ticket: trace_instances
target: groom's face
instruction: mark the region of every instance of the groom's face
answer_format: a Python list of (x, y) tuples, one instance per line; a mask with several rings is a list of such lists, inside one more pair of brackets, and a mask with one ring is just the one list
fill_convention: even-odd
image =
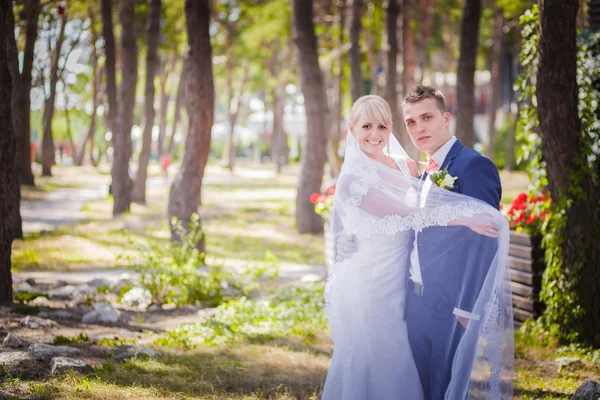
[(407, 103), (403, 104), (404, 119), (407, 129), (409, 135), (414, 144), (420, 151), (425, 152), (427, 156), (431, 156), (444, 144), (451, 138), (451, 134), (449, 130), (451, 115), (447, 112), (443, 112), (439, 109), (435, 99), (425, 99), (416, 103)]

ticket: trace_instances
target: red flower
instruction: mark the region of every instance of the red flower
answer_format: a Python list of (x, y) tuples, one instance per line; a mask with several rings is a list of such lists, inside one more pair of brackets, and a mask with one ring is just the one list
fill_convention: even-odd
[(527, 209), (527, 205), (525, 203), (521, 203), (519, 204), (513, 205), (513, 207), (516, 211), (517, 210), (523, 211)]
[(322, 195), (318, 193), (312, 193), (309, 199), (312, 204), (316, 204), (318, 200), (318, 198)]
[(517, 196), (513, 202), (513, 204), (518, 204), (525, 203), (527, 199), (527, 193), (523, 192)]
[(513, 207), (511, 207), (507, 213), (507, 215), (509, 215), (514, 216), (515, 212), (515, 208)]
[(530, 214), (526, 221), (526, 225), (527, 223), (528, 225), (534, 222), (537, 218), (535, 214), (531, 214), (531, 216)]
[(324, 194), (319, 194), (316, 201), (319, 203), (323, 203), (327, 200), (327, 196), (323, 195)]
[(336, 186), (332, 185), (327, 188), (327, 195), (329, 196), (333, 196), (335, 193), (336, 188), (334, 187)]

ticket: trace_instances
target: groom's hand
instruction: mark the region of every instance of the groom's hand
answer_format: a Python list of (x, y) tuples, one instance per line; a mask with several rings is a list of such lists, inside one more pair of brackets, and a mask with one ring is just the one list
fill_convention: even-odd
[(343, 234), (337, 237), (336, 246), (336, 262), (341, 262), (352, 257), (352, 256), (358, 249), (358, 241), (355, 235), (347, 235)]

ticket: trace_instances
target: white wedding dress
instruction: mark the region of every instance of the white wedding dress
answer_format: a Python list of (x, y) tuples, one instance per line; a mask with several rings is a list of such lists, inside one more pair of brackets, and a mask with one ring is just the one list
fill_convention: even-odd
[[(414, 235), (434, 226), (436, 249), (435, 259), (445, 261), (449, 266), (464, 261), (451, 251), (459, 240), (464, 245), (478, 236), (474, 235), (457, 237), (452, 226), (494, 223), (499, 229), (494, 258), (482, 257), (479, 265), (473, 264), (480, 271), (487, 271), (471, 312), (481, 317), (469, 323), (452, 358), (451, 379), (445, 394), (445, 400), (472, 399), (512, 399), (513, 353), (513, 328), (511, 287), (508, 266), (508, 223), (499, 211), (479, 200), (434, 186), (427, 192), (427, 202), (423, 205), (419, 200), (424, 181), (411, 177), (405, 162), (397, 161), (400, 172), (370, 158), (362, 151), (353, 135), (348, 135), (344, 164), (337, 181), (330, 231), (334, 237), (355, 237), (358, 249), (350, 255), (339, 254), (346, 260), (333, 264), (326, 290), (326, 310), (334, 343), (333, 355), (322, 396), (323, 400), (422, 400), (424, 395), (408, 338), (407, 324), (404, 318), (407, 274)], [(472, 291), (470, 280), (461, 281), (460, 293)], [(453, 330), (440, 333), (440, 341), (453, 339)], [(406, 161), (406, 154), (395, 140), (399, 155)]]
[[(395, 400), (402, 399), (419, 400), (423, 398), (422, 387), (408, 340), (406, 321), (404, 319), (405, 277), (409, 268), (409, 257), (413, 241), (413, 232), (409, 230), (394, 235), (357, 233), (358, 249), (349, 259), (337, 264), (329, 282), (327, 313), (331, 327), (334, 350), (322, 397), (323, 400)], [(400, 161), (396, 161), (404, 172), (409, 169)]]

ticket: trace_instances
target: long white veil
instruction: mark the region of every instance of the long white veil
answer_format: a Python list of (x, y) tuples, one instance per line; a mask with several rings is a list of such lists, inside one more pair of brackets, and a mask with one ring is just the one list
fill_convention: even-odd
[[(401, 172), (371, 159), (361, 150), (355, 136), (348, 135), (344, 164), (337, 182), (330, 233), (336, 237), (353, 235), (358, 238), (359, 246), (375, 246), (383, 253), (381, 237), (391, 238), (411, 232), (434, 232), (435, 254), (431, 262), (443, 263), (451, 267), (465, 262), (465, 252), (468, 252), (469, 268), (474, 268), (480, 278), (476, 279), (467, 276), (451, 291), (458, 294), (454, 302), (460, 303), (464, 293), (475, 293), (470, 311), (479, 318), (469, 322), (457, 347), (452, 365), (452, 376), (445, 398), (449, 400), (464, 399), (511, 399), (513, 372), (513, 327), (511, 290), (507, 259), (509, 236), (508, 223), (499, 211), (482, 201), (435, 186), (431, 187), (423, 206), (419, 200), (423, 181), (410, 176), (403, 160), (408, 155), (392, 134), (389, 153), (400, 162)], [(332, 293), (340, 293), (351, 288), (334, 288), (337, 283), (335, 277), (341, 268), (352, 268), (352, 259), (335, 263), (331, 271), (326, 290), (327, 313), (335, 342), (336, 321), (353, 316), (339, 314), (335, 303), (343, 300)], [(498, 238), (488, 238), (476, 233), (465, 225), (485, 224), (494, 221), (500, 229)], [(397, 241), (395, 246), (412, 246), (412, 241)], [(428, 267), (421, 259), (421, 269), (425, 275)]]

